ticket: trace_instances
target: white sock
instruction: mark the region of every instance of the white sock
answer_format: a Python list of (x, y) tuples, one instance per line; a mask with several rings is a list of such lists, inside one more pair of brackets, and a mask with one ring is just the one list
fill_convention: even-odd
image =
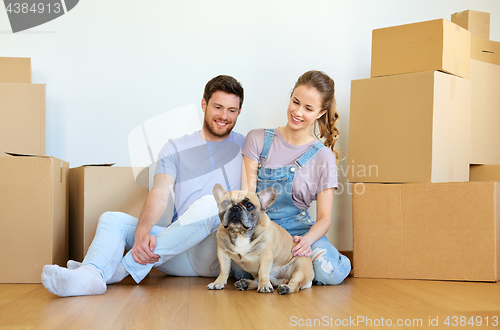
[(75, 269), (79, 268), (82, 264), (83, 263), (72, 260), (68, 260), (67, 264), (67, 268), (70, 269)]
[(119, 262), (115, 271), (111, 278), (106, 282), (106, 284), (110, 284), (122, 281), (123, 279), (129, 275), (129, 274), (121, 262)]
[(92, 265), (83, 265), (76, 269), (69, 269), (55, 265), (45, 265), (41, 276), (43, 285), (49, 292), (62, 297), (89, 295), (98, 295), (103, 294), (106, 290), (106, 285), (99, 271)]
[[(111, 284), (122, 281), (125, 277), (129, 276), (129, 274), (121, 262), (120, 262), (117, 267), (114, 274), (113, 275), (106, 283), (107, 284)], [(75, 269), (79, 268), (82, 264), (83, 263), (72, 260), (68, 260), (67, 264), (67, 268), (70, 269)]]

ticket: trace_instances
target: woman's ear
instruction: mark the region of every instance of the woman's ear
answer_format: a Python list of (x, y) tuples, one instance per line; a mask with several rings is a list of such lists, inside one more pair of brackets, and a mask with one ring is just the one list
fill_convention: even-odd
[(322, 111), (321, 111), (317, 117), (317, 119), (320, 119), (327, 111), (328, 110), (324, 110)]

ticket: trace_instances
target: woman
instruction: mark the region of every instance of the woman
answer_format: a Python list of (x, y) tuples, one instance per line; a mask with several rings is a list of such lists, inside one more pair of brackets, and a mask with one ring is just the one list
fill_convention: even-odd
[[(297, 244), (292, 251), (295, 256), (311, 256), (315, 273), (315, 283), (326, 285), (340, 284), (350, 272), (351, 267), (349, 259), (339, 253), (325, 236), (331, 225), (331, 214), (334, 191), (337, 187), (336, 168), (337, 152), (333, 149), (339, 134), (336, 126), (338, 119), (334, 95), (334, 81), (321, 71), (310, 71), (305, 73), (298, 79), (292, 92), (287, 114), (288, 120), (286, 126), (269, 130), (259, 129), (250, 131), (246, 138), (242, 151), (244, 159), (247, 189), (252, 192), (258, 192), (269, 187), (274, 187), (279, 195), (267, 213), (272, 220), (286, 229), (293, 237)], [(317, 220), (311, 219), (307, 210), (315, 199), (317, 203)], [(325, 141), (321, 142), (311, 133), (311, 128), (319, 132), (319, 137)]]

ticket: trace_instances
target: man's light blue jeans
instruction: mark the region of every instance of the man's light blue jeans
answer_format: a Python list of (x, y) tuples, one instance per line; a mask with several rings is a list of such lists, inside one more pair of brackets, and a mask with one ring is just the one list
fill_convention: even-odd
[(156, 238), (156, 246), (153, 252), (159, 255), (160, 259), (157, 263), (144, 265), (135, 262), (130, 251), (124, 256), (124, 251), (131, 249), (134, 243), (134, 235), (138, 219), (127, 214), (119, 212), (106, 212), (100, 217), (95, 236), (82, 264), (92, 264), (100, 270), (107, 284), (120, 262), (137, 283), (144, 279), (153, 267), (167, 274), (177, 276), (194, 276), (217, 277), (220, 271), (217, 255), (217, 249), (216, 232), (220, 223), (217, 205), (213, 196), (207, 195), (192, 204), (188, 210), (176, 221), (167, 227), (154, 226), (151, 232)]

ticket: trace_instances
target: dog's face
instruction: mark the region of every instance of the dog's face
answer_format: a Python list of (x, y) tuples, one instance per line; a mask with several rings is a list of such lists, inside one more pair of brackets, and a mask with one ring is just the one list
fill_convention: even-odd
[(258, 225), (262, 215), (271, 205), (275, 201), (277, 193), (274, 188), (268, 188), (256, 194), (251, 193), (244, 191), (235, 191), (227, 192), (226, 189), (219, 184), (216, 184), (213, 189), (213, 195), (217, 202), (219, 209), (219, 215), (222, 226), (232, 232), (239, 233), (252, 232), (254, 228)]

